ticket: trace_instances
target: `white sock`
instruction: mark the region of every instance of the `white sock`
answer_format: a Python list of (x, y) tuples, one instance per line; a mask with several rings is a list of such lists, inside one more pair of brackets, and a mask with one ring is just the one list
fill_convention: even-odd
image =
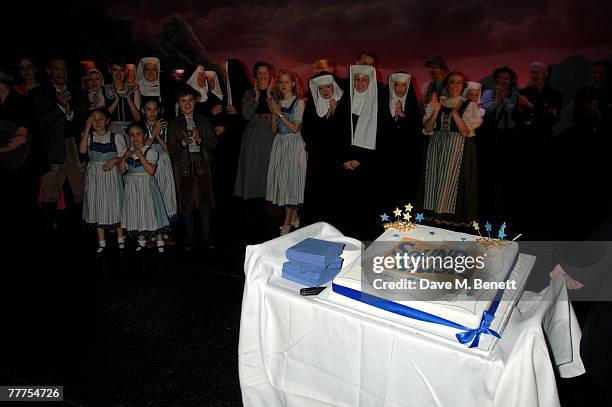
[(99, 243), (99, 247), (105, 248), (106, 246), (106, 241), (104, 240), (100, 240)]
[(124, 236), (121, 236), (117, 237), (117, 240), (119, 244), (124, 244), (125, 242), (125, 238)]

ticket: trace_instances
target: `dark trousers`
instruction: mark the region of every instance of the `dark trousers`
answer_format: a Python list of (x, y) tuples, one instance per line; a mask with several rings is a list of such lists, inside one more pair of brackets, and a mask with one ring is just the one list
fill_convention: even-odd
[(202, 230), (202, 235), (205, 240), (209, 240), (210, 238), (211, 220), (210, 209), (206, 208), (200, 208), (193, 211), (182, 214), (188, 241), (189, 243), (193, 243), (195, 241), (196, 231), (195, 229), (196, 225), (196, 221), (195, 217), (197, 212), (199, 216), (200, 223)]

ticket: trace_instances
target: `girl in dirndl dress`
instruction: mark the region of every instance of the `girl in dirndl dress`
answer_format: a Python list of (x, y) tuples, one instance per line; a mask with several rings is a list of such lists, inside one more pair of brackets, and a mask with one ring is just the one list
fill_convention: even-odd
[[(171, 160), (168, 153), (167, 138), (167, 129), (168, 123), (159, 117), (160, 109), (160, 101), (156, 98), (143, 99), (143, 106), (142, 110), (145, 120), (145, 126), (147, 130), (147, 136), (145, 144), (155, 149), (159, 156), (156, 169), (155, 174), (163, 199), (166, 212), (171, 223), (177, 217), (177, 203), (176, 190)], [(170, 244), (169, 236), (165, 234), (164, 239), (166, 243)]]
[(280, 236), (288, 233), (292, 226), (299, 227), (298, 209), (303, 203), (307, 164), (307, 155), (304, 142), (300, 133), (301, 125), (305, 104), (301, 98), (296, 75), (288, 70), (281, 70), (278, 75), (277, 84), (281, 97), (279, 102), (269, 97), (268, 102), (270, 110), (273, 114), (271, 121), (272, 132), (276, 133), (271, 152), (267, 180), (266, 199), (274, 204), (285, 207), (285, 217), (284, 224), (280, 228)]
[(130, 233), (138, 236), (138, 245), (135, 251), (140, 251), (146, 246), (146, 237), (156, 235), (158, 252), (163, 253), (164, 249), (163, 233), (169, 229), (169, 221), (163, 199), (155, 175), (159, 155), (155, 149), (145, 144), (146, 130), (140, 123), (134, 122), (128, 126), (128, 132), (132, 146), (126, 152), (120, 161), (120, 172), (125, 175), (125, 192), (122, 221), (122, 225)]
[(119, 248), (123, 250), (125, 243), (123, 232), (120, 226), (121, 222), (124, 189), (122, 177), (119, 172), (118, 164), (126, 149), (126, 142), (122, 135), (113, 133), (107, 130), (110, 119), (105, 109), (94, 109), (87, 120), (86, 126), (80, 141), (79, 150), (81, 154), (89, 153), (89, 160), (85, 176), (83, 211), (83, 222), (97, 229), (98, 242), (97, 255), (101, 255), (106, 249), (105, 229), (116, 229)]

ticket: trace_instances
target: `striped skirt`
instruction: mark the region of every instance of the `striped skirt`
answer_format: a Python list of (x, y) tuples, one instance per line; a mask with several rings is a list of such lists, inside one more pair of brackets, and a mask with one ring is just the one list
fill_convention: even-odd
[(162, 195), (165, 208), (169, 219), (172, 220), (177, 215), (177, 203), (176, 190), (172, 167), (169, 155), (166, 152), (159, 154), (155, 176), (159, 186), (160, 191)]
[(459, 132), (453, 132), (435, 131), (429, 141), (426, 159), (424, 196), (424, 209), (430, 210), (442, 214), (446, 213), (451, 214), (455, 213), (459, 180), (463, 156), (465, 139)]
[(119, 226), (121, 222), (122, 211), (124, 195), (124, 187), (122, 178), (116, 165), (109, 171), (103, 171), (104, 162), (94, 161), (90, 161), (87, 166), (85, 177), (83, 209), (83, 221), (89, 225), (102, 228), (114, 228)]
[(162, 196), (156, 178), (143, 172), (138, 173), (128, 173), (125, 178), (125, 194), (122, 221), (122, 227), (133, 234), (149, 236), (155, 234), (161, 233), (169, 229), (169, 220), (164, 205)]
[(299, 133), (290, 133), (284, 134), (278, 133), (273, 141), (267, 178), (266, 199), (279, 206), (292, 205), (301, 205), (304, 201), (304, 193), (307, 164), (307, 154), (304, 141)]

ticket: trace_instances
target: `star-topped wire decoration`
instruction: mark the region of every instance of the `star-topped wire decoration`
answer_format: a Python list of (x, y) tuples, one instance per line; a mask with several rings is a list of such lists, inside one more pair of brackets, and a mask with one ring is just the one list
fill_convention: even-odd
[(506, 226), (505, 221), (499, 229), (498, 238), (503, 240), (506, 236), (505, 231)]
[(477, 240), (477, 242), (486, 248), (497, 247), (502, 247), (508, 242), (503, 240), (506, 236), (505, 231), (506, 226), (505, 221), (500, 227), (497, 239), (491, 237), (491, 232), (493, 227), (491, 223), (487, 222), (485, 225), (485, 229), (487, 233), (487, 237), (482, 236), (480, 232), (479, 225), (476, 221), (473, 221), (472, 225), (478, 233), (480, 237)]
[(419, 223), (424, 220), (424, 216), (423, 213), (417, 213), (416, 218), (415, 218), (418, 223), (419, 221)]
[(396, 208), (393, 212), (396, 218), (400, 218), (402, 214), (402, 211), (398, 208)]
[[(414, 207), (409, 203), (404, 205), (405, 211), (403, 211), (398, 207), (392, 212), (396, 220), (391, 223), (390, 218), (386, 213), (380, 215), (383, 226), (386, 229), (391, 228), (405, 232), (409, 231), (417, 227), (415, 224), (411, 222), (412, 216), (411, 212)], [(418, 214), (421, 215), (421, 220), (423, 219), (422, 214)]]

